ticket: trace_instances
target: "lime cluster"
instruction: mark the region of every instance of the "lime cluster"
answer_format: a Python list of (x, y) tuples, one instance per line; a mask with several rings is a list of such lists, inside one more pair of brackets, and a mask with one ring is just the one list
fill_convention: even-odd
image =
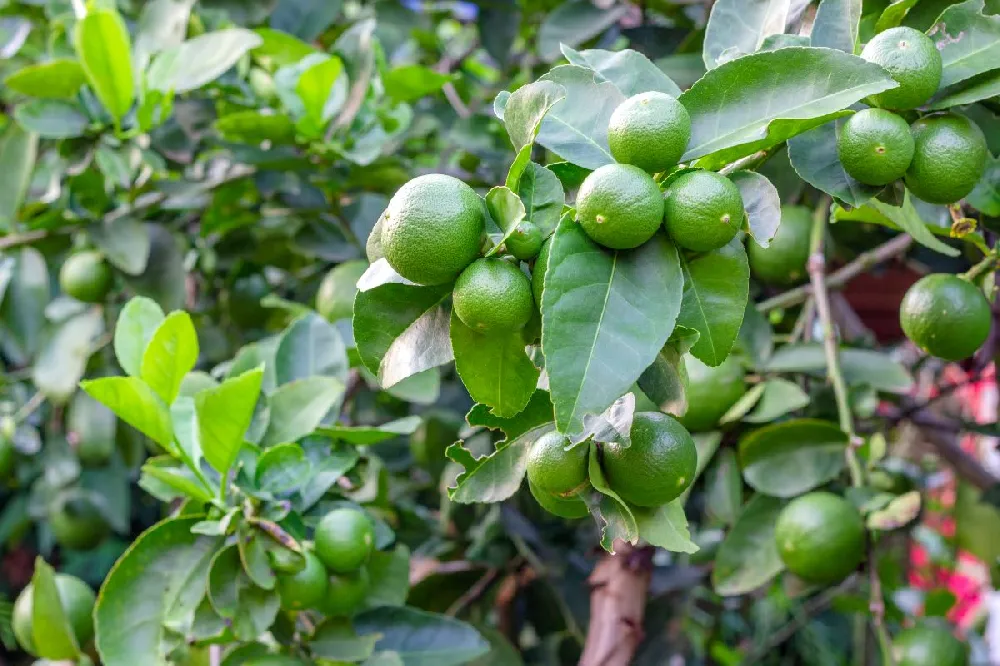
[(283, 564), (272, 561), (276, 569), (285, 569), (277, 575), (277, 587), (282, 607), (289, 611), (314, 609), (333, 617), (348, 617), (360, 610), (370, 589), (370, 580), (366, 565), (374, 549), (374, 528), (370, 519), (360, 510), (349, 508), (337, 508), (326, 514), (316, 527), (312, 549), (303, 552), (303, 557)]
[(625, 503), (640, 507), (657, 507), (676, 499), (691, 485), (696, 473), (697, 453), (691, 436), (681, 423), (669, 415), (656, 412), (635, 413), (630, 433), (629, 444), (586, 442), (574, 445), (559, 432), (550, 432), (537, 439), (531, 447), (526, 464), (529, 490), (542, 507), (555, 515), (566, 518), (580, 518), (588, 513), (586, 498), (592, 486), (590, 471), (593, 457), (599, 467), (605, 482)]
[(895, 112), (912, 110), (926, 103), (936, 92), (941, 81), (942, 61), (939, 51), (927, 35), (910, 27), (898, 27), (880, 33), (864, 47), (861, 57), (884, 68), (897, 83), (897, 87), (874, 96), (869, 101), (876, 107), (862, 110), (850, 117), (840, 128), (838, 136), (838, 155), (846, 173), (866, 185), (885, 186), (902, 178), (912, 193), (929, 203), (946, 204), (960, 200), (971, 192), (984, 173), (987, 155), (987, 145), (982, 131), (965, 117), (952, 113), (933, 114), (920, 118), (911, 125)]
[[(92, 615), (96, 600), (94, 592), (81, 579), (65, 574), (55, 574), (55, 583), (60, 603), (78, 646), (86, 648), (95, 634)], [(26, 652), (34, 656), (38, 656), (36, 640), (33, 623), (34, 591), (34, 584), (28, 584), (15, 601), (12, 618), (12, 629), (19, 645)]]

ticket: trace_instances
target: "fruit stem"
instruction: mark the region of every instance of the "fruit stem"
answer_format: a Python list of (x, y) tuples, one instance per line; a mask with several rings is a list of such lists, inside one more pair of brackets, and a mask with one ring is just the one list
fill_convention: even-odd
[(808, 272), (810, 277), (817, 315), (821, 325), (829, 379), (833, 387), (841, 430), (848, 435), (848, 444), (845, 453), (853, 487), (860, 487), (863, 483), (862, 470), (856, 454), (856, 435), (848, 397), (847, 387), (840, 367), (837, 337), (832, 317), (825, 270), (824, 244), (828, 214), (831, 201), (828, 197), (824, 196), (817, 207), (813, 217), (813, 226), (810, 238), (810, 254), (808, 262)]
[(960, 275), (961, 278), (970, 281), (974, 281), (984, 273), (994, 268), (999, 260), (995, 249), (967, 271)]

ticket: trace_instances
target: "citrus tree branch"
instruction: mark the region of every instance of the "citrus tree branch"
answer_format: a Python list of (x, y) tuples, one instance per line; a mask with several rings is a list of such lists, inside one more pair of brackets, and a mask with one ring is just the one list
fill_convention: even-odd
[[(875, 266), (903, 253), (912, 245), (913, 238), (906, 234), (900, 234), (887, 242), (861, 254), (849, 263), (830, 274), (826, 277), (825, 284), (827, 290), (838, 290), (847, 285), (851, 280)], [(811, 284), (807, 284), (788, 291), (761, 302), (757, 306), (758, 311), (765, 313), (771, 310), (788, 307), (804, 302), (813, 292), (815, 287)]]

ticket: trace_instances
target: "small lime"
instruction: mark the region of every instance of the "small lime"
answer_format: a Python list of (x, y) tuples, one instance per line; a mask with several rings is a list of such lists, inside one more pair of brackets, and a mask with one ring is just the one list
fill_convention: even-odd
[(968, 662), (968, 646), (955, 637), (949, 629), (943, 626), (926, 622), (902, 631), (893, 639), (892, 650), (896, 666), (966, 666)]
[(329, 579), (326, 601), (321, 605), (321, 609), (324, 614), (334, 617), (354, 615), (362, 607), (370, 589), (370, 578), (367, 569), (363, 568), (349, 574), (332, 574)]
[(598, 168), (586, 177), (579, 189), (577, 197), (577, 219), (588, 236), (598, 244), (614, 249), (629, 249), (639, 247), (654, 235), (663, 220), (663, 197), (656, 183), (650, 175), (638, 167), (624, 164), (609, 164)]
[(672, 239), (683, 248), (698, 252), (710, 251), (726, 245), (737, 233), (743, 225), (745, 214), (743, 202), (739, 189), (726, 177), (710, 171), (696, 171), (681, 174), (667, 187), (665, 205), (665, 226)]
[(988, 152), (986, 139), (978, 126), (963, 116), (955, 114), (942, 114), (923, 118), (915, 122), (911, 127), (915, 142), (914, 157), (905, 176), (906, 186), (919, 198), (929, 203), (944, 204), (956, 202), (968, 195), (975, 187), (984, 173)]
[(785, 286), (801, 282), (806, 278), (809, 255), (812, 224), (812, 210), (799, 206), (783, 206), (781, 210), (781, 222), (775, 235), (771, 240), (767, 248), (762, 248), (752, 240), (747, 240), (747, 251), (751, 272), (757, 279), (766, 284)]
[(66, 259), (59, 273), (60, 286), (63, 292), (75, 299), (87, 303), (97, 303), (102, 301), (110, 290), (113, 283), (113, 272), (100, 253), (93, 251), (81, 251), (73, 254)]
[(528, 277), (516, 266), (505, 260), (493, 258), (477, 259), (463, 271), (456, 282), (453, 295), (453, 306), (456, 314), (465, 325), (478, 332), (512, 331), (522, 329), (530, 319), (533, 309), (532, 289)]
[(555, 431), (540, 436), (530, 447), (527, 460), (527, 476), (530, 483), (538, 490), (546, 493), (563, 497), (569, 497), (575, 495), (588, 484), (589, 444), (579, 444), (566, 451), (570, 443), (566, 437)]
[(989, 333), (992, 319), (990, 306), (980, 289), (968, 281), (951, 274), (931, 274), (920, 279), (906, 292), (900, 306), (900, 323), (905, 334), (916, 346), (927, 353), (946, 360), (957, 361), (971, 356), (985, 341)]
[(690, 116), (685, 108), (678, 100), (664, 93), (653, 91), (637, 94), (627, 99), (615, 109), (610, 119), (608, 130), (608, 137), (611, 153), (617, 162), (636, 166), (650, 173), (662, 172), (676, 165), (684, 153), (690, 138), (691, 130)]
[(536, 225), (523, 220), (505, 242), (506, 250), (516, 258), (524, 261), (528, 261), (538, 255), (541, 249), (543, 240), (541, 231)]
[(288, 575), (278, 574), (276, 587), (280, 597), (281, 607), (287, 610), (301, 610), (316, 607), (327, 598), (328, 574), (326, 569), (318, 557), (311, 552), (306, 551), (304, 555), (306, 564), (304, 568), (296, 574)]
[(326, 514), (317, 526), (314, 537), (315, 553), (329, 571), (336, 573), (349, 573), (357, 571), (368, 559), (374, 548), (374, 528), (369, 518), (360, 510), (348, 508), (337, 508)]
[(716, 367), (708, 366), (693, 356), (685, 356), (685, 367), (688, 379), (685, 388), (685, 396), (687, 403), (687, 410), (679, 419), (682, 424), (692, 432), (706, 431), (715, 428), (719, 420), (746, 392), (743, 367), (736, 355), (730, 354), (724, 362)]
[(864, 556), (866, 529), (860, 514), (847, 500), (828, 492), (812, 492), (796, 498), (781, 510), (775, 526), (775, 537), (781, 559), (789, 571), (807, 582), (819, 584), (831, 584), (841, 580), (857, 568)]
[(885, 185), (903, 177), (913, 158), (915, 147), (914, 138), (905, 120), (894, 113), (881, 109), (869, 108), (856, 113), (847, 120), (840, 129), (838, 139), (838, 154), (845, 171), (851, 176), (862, 183), (875, 186)]
[(887, 109), (902, 110), (912, 109), (922, 105), (932, 97), (939, 87), (942, 73), (942, 57), (935, 44), (926, 34), (909, 27), (896, 27), (884, 31), (875, 36), (862, 50), (861, 57), (880, 66), (887, 71), (900, 86), (872, 96), (876, 105)]

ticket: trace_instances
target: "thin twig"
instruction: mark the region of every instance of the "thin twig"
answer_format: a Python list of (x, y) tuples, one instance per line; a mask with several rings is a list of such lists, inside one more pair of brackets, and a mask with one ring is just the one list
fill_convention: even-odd
[(877, 638), (883, 666), (895, 666), (895, 661), (891, 647), (891, 639), (884, 622), (885, 604), (881, 584), (876, 565), (876, 546), (873, 538), (869, 534), (868, 560), (869, 564), (869, 608), (872, 620), (871, 624)]
[(462, 610), (482, 597), (499, 574), (499, 570), (495, 568), (490, 568), (464, 593), (454, 602), (448, 608), (445, 612), (446, 615), (453, 617), (457, 616)]
[[(912, 237), (906, 234), (900, 234), (889, 241), (869, 251), (863, 253), (841, 268), (828, 275), (825, 281), (826, 289), (831, 290), (837, 290), (842, 288), (859, 275), (869, 270), (875, 266), (903, 253), (909, 248), (913, 241)], [(804, 302), (813, 292), (813, 285), (807, 284), (788, 291), (761, 302), (757, 306), (758, 311), (765, 313), (771, 310), (788, 307)]]

